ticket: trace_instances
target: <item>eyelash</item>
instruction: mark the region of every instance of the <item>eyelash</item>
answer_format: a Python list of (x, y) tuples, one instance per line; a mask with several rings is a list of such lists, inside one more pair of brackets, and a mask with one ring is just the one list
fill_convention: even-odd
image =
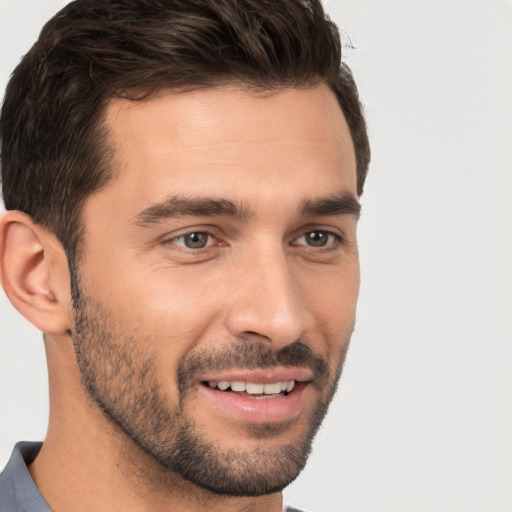
[(186, 250), (196, 251), (200, 251), (202, 249), (206, 249), (211, 246), (216, 244), (212, 243), (208, 243), (203, 247), (197, 248), (193, 248), (187, 247), (183, 244), (176, 244), (176, 241), (180, 239), (184, 239), (189, 236), (196, 235), (205, 235), (211, 239), (216, 239), (215, 234), (207, 230), (203, 229), (200, 230), (187, 232), (171, 238), (168, 242), (182, 247)]
[[(300, 244), (296, 243), (292, 245), (303, 245), (315, 249), (322, 249), (327, 250), (339, 245), (344, 241), (341, 235), (332, 231), (324, 229), (312, 229), (314, 230), (307, 231), (298, 237), (294, 238), (295, 242), (300, 239), (309, 235), (316, 233), (316, 234), (320, 233), (328, 238), (325, 244), (316, 246), (307, 244), (308, 243)], [(331, 243), (329, 243), (329, 239), (333, 239)]]
[[(343, 243), (343, 237), (339, 234), (326, 229), (313, 229), (304, 232), (299, 236), (294, 238), (290, 241), (290, 245), (303, 246), (314, 249), (322, 250), (329, 250)], [(184, 244), (176, 244), (177, 241), (186, 237), (194, 235), (205, 235), (211, 239), (217, 239), (216, 235), (210, 231), (204, 229), (200, 230), (187, 232), (171, 238), (166, 243), (171, 243), (179, 246), (186, 250), (197, 252), (205, 250), (214, 245), (220, 245), (222, 244), (208, 243), (212, 240), (208, 240), (205, 246), (196, 248), (188, 247)], [(296, 243), (296, 241), (314, 233), (320, 233), (323, 235), (327, 236), (327, 240), (325, 244), (316, 246), (305, 243), (301, 244)], [(329, 243), (330, 238), (335, 240)]]

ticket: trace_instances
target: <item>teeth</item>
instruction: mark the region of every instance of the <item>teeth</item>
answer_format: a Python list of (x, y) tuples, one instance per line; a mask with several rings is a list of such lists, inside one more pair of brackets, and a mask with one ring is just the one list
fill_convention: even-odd
[(264, 389), (264, 393), (267, 394), (277, 394), (281, 392), (281, 382), (277, 382), (275, 383), (265, 384)]
[(246, 383), (242, 381), (233, 381), (230, 386), (232, 391), (242, 392), (246, 390)]
[(246, 389), (245, 389), (248, 394), (263, 394), (265, 386), (263, 384), (249, 383), (250, 382), (246, 383)]
[(289, 381), (279, 381), (272, 383), (264, 384), (240, 381), (209, 381), (208, 386), (212, 388), (217, 388), (222, 391), (226, 391), (230, 387), (232, 391), (239, 392), (245, 392), (252, 395), (274, 395), (279, 394), (282, 392), (291, 392), (294, 388), (296, 381), (293, 380)]
[(222, 391), (223, 391), (227, 390), (230, 386), (230, 382), (224, 381), (220, 381), (219, 383), (218, 381), (217, 387)]

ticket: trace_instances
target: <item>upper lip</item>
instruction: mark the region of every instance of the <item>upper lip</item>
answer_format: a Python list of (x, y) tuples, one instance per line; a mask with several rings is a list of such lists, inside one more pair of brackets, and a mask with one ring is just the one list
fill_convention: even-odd
[(295, 367), (290, 368), (284, 367), (279, 368), (261, 368), (252, 370), (246, 369), (236, 369), (207, 373), (199, 379), (202, 382), (217, 381), (229, 381), (227, 382), (238, 381), (265, 384), (281, 381), (289, 381), (294, 380), (298, 382), (304, 382), (312, 380), (313, 376), (311, 369)]

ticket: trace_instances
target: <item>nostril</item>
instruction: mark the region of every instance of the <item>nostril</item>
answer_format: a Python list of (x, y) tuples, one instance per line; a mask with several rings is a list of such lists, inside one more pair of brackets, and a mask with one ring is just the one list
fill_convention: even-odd
[(260, 341), (264, 340), (268, 341), (272, 341), (271, 338), (263, 334), (259, 333), (255, 331), (245, 331), (242, 335), (241, 337), (246, 340), (249, 341)]

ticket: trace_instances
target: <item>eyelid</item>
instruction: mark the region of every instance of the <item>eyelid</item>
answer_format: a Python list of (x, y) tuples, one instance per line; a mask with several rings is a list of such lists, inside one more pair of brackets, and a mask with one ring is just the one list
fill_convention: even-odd
[(328, 236), (327, 242), (323, 245), (316, 246), (305, 243), (298, 243), (298, 240), (315, 231), (309, 231), (298, 237), (293, 241), (293, 245), (304, 246), (313, 249), (319, 250), (328, 248), (332, 248), (332, 246), (338, 244), (342, 241), (340, 237), (334, 233), (321, 230), (315, 230)]
[[(210, 234), (205, 232), (196, 231), (192, 232), (183, 234), (174, 237), (169, 241), (175, 244), (186, 249), (196, 251), (207, 248), (214, 244), (214, 237)], [(187, 247), (185, 244), (185, 238), (193, 234), (199, 234), (207, 236), (207, 243), (202, 247), (195, 248)], [(177, 243), (179, 239), (183, 239), (184, 244)]]
[[(290, 245), (296, 245), (305, 246), (314, 249), (318, 250), (324, 249), (331, 248), (335, 245), (342, 244), (345, 240), (344, 234), (337, 230), (330, 228), (325, 228), (316, 226), (312, 226), (305, 229), (301, 228), (300, 234), (293, 236), (290, 241)], [(334, 238), (334, 243), (327, 243), (326, 245), (317, 247), (311, 246), (305, 243), (301, 244), (296, 243), (296, 241), (310, 233), (314, 232), (320, 232), (328, 235)]]
[[(168, 234), (161, 238), (163, 244), (170, 244), (183, 250), (190, 252), (199, 252), (210, 248), (215, 245), (226, 245), (218, 231), (207, 226), (199, 226), (197, 227), (185, 228), (177, 233)], [(288, 244), (307, 247), (314, 250), (319, 250), (332, 248), (345, 242), (345, 235), (338, 229), (333, 229), (332, 227), (312, 226), (307, 226), (302, 228), (289, 238)], [(208, 236), (210, 240), (205, 247), (193, 249), (185, 246), (184, 244), (176, 243), (176, 241), (194, 233), (200, 233)], [(323, 246), (316, 247), (305, 243), (297, 243), (298, 240), (312, 232), (321, 232), (329, 236), (334, 238), (334, 241), (330, 242)]]
[[(203, 227), (199, 227), (195, 228), (188, 228), (180, 232), (171, 235), (167, 235), (162, 238), (162, 243), (167, 244), (173, 245), (187, 251), (194, 252), (198, 252), (202, 250), (205, 250), (216, 244), (216, 242), (220, 243), (221, 241), (217, 234), (213, 232), (214, 230)], [(176, 243), (176, 240), (181, 239), (192, 234), (204, 234), (208, 236), (210, 240), (205, 247), (193, 249), (187, 247), (183, 244)]]

